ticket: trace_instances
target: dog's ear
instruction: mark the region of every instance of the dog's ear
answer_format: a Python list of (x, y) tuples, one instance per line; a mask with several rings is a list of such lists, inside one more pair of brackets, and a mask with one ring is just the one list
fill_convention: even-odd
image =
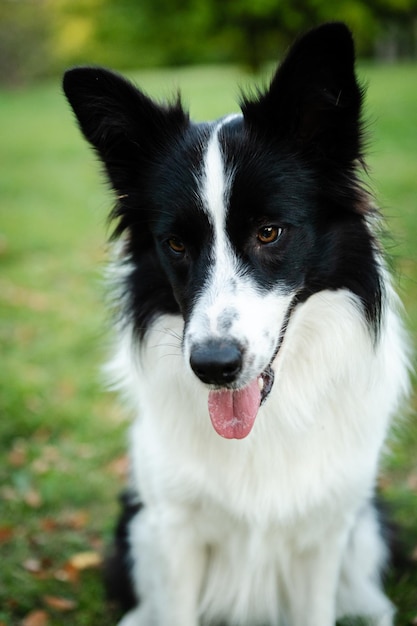
[(65, 73), (63, 83), (64, 92), (78, 120), (81, 129), (86, 138), (93, 146), (104, 163), (113, 186), (118, 191), (123, 191), (129, 172), (138, 175), (142, 167), (152, 161), (152, 155), (188, 123), (188, 116), (183, 110), (179, 102), (170, 106), (159, 105), (146, 96), (132, 84), (117, 74), (101, 68), (75, 68)]
[(361, 156), (361, 128), (360, 117), (363, 92), (356, 80), (354, 67), (355, 59), (353, 40), (349, 29), (343, 23), (329, 23), (316, 28), (299, 39), (290, 50), (274, 76), (267, 92), (259, 94), (255, 100), (245, 99), (241, 107), (247, 124), (273, 138), (290, 142), (294, 146), (308, 154), (314, 154), (314, 158), (339, 162), (344, 164), (351, 163)]

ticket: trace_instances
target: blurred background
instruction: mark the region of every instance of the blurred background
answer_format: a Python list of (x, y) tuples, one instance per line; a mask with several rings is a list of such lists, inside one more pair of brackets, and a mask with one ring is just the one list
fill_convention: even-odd
[(315, 24), (329, 20), (345, 20), (355, 32), (358, 51), (362, 57), (393, 61), (406, 58), (415, 58), (417, 49), (417, 0), (341, 0), (334, 2), (327, 0), (294, 0), (290, 3), (274, 0), (17, 0), (0, 0), (0, 83), (13, 86), (58, 73), (66, 66), (85, 62), (115, 66), (123, 69), (144, 67), (185, 65), (199, 63), (239, 63), (254, 71), (273, 58), (299, 33)]
[[(0, 626), (111, 626), (117, 622), (117, 610), (103, 599), (100, 568), (117, 514), (117, 495), (123, 487), (127, 471), (126, 438), (130, 416), (113, 394), (105, 391), (100, 366), (107, 359), (110, 333), (104, 280), (109, 230), (106, 219), (113, 202), (95, 158), (82, 138), (60, 88), (63, 69), (76, 64), (99, 64), (123, 71), (156, 99), (168, 97), (180, 89), (194, 119), (210, 119), (236, 110), (240, 88), (251, 90), (267, 82), (277, 61), (299, 33), (327, 20), (345, 20), (352, 30), (357, 44), (359, 78), (368, 87), (365, 114), (369, 136), (368, 169), (363, 182), (374, 190), (385, 219), (385, 244), (403, 303), (411, 344), (415, 343), (417, 324), (417, 0), (229, 0), (0, 0)], [(377, 485), (385, 508), (397, 526), (395, 567), (387, 575), (388, 592), (399, 608), (397, 626), (417, 625), (417, 433), (414, 395), (407, 418), (397, 422)]]

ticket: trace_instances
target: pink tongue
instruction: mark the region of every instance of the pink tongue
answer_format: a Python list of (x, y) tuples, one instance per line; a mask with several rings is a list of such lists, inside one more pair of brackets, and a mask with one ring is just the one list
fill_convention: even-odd
[(234, 438), (239, 439), (246, 437), (250, 432), (253, 426), (260, 405), (261, 397), (258, 380), (256, 379), (243, 389), (237, 391), (227, 390), (213, 391), (209, 393), (208, 406), (210, 417), (214, 428), (218, 434), (225, 438), (230, 439)]

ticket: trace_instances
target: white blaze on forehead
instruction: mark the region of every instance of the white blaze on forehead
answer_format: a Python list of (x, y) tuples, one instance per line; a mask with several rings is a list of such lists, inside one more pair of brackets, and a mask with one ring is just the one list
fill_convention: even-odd
[(231, 115), (219, 122), (215, 127), (208, 143), (203, 166), (202, 178), (203, 194), (203, 205), (214, 227), (216, 236), (219, 237), (220, 232), (224, 229), (228, 197), (232, 180), (233, 172), (226, 170), (224, 159), (219, 139), (219, 133), (221, 128), (240, 115)]
[(292, 297), (288, 290), (280, 290), (266, 291), (262, 289), (248, 268), (243, 265), (234, 249), (226, 231), (227, 215), (234, 174), (233, 168), (226, 163), (219, 136), (222, 129), (237, 116), (233, 116), (221, 121), (214, 127), (207, 143), (200, 174), (200, 191), (203, 208), (213, 229), (213, 236), (208, 254), (208, 264), (206, 278), (200, 288), (187, 323), (184, 338), (184, 352), (187, 362), (194, 347), (218, 337), (234, 342), (244, 349), (244, 361), (241, 373), (237, 384), (242, 387), (257, 380), (273, 358), (274, 354)]
[[(227, 167), (221, 145), (219, 135), (222, 129), (241, 115), (232, 115), (221, 120), (214, 126), (205, 151), (201, 173), (201, 196), (203, 207), (213, 228), (214, 234), (211, 251), (211, 261), (204, 287), (201, 291), (188, 325), (187, 335), (197, 341), (202, 341), (206, 338), (226, 334), (243, 345), (248, 344), (248, 335), (257, 334), (255, 321), (259, 316), (260, 310), (271, 309), (271, 318), (264, 312), (264, 316), (268, 321), (267, 328), (274, 327), (284, 314), (288, 296), (283, 294), (282, 313), (280, 306), (278, 313), (275, 309), (276, 294), (261, 293), (254, 278), (241, 265), (226, 231), (226, 220), (234, 173), (232, 167)], [(258, 335), (254, 344), (262, 347), (264, 342)], [(258, 332), (262, 333), (265, 329), (260, 328)], [(223, 323), (228, 317), (228, 323)], [(271, 351), (265, 348), (265, 353)]]
[(233, 175), (232, 168), (227, 168), (219, 138), (220, 130), (237, 116), (233, 115), (222, 120), (215, 125), (208, 141), (203, 163), (201, 175), (201, 186), (203, 207), (213, 228), (214, 234), (211, 251), (211, 258), (212, 264), (209, 271), (209, 277), (203, 294), (199, 301), (198, 311), (204, 312), (206, 331), (214, 335), (218, 333), (218, 319), (231, 304), (230, 289), (231, 283), (239, 274), (238, 263), (226, 232), (226, 219)]

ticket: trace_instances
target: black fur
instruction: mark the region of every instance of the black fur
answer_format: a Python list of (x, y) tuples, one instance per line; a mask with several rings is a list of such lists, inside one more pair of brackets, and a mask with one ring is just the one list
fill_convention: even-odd
[(105, 561), (104, 570), (104, 582), (108, 600), (117, 602), (121, 609), (126, 612), (132, 608), (137, 604), (138, 600), (134, 591), (131, 576), (131, 565), (129, 554), (129, 524), (133, 518), (139, 513), (142, 507), (129, 492), (124, 492), (120, 497), (121, 510), (118, 522), (115, 530), (114, 541)]

